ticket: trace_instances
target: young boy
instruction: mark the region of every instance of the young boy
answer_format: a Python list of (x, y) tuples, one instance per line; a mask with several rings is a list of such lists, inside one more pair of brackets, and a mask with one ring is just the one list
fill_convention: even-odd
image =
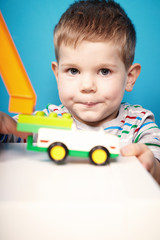
[[(62, 16), (54, 31), (54, 43), (57, 62), (52, 62), (52, 68), (56, 78), (57, 82), (60, 99), (63, 105), (60, 106), (50, 105), (44, 110), (46, 113), (54, 111), (61, 115), (65, 112), (70, 112), (76, 124), (79, 129), (91, 129), (96, 130), (101, 127), (106, 131), (120, 136), (121, 150), (121, 154), (125, 156), (135, 155), (159, 184), (160, 182), (160, 130), (154, 122), (154, 117), (151, 112), (137, 105), (122, 104), (121, 102), (125, 91), (131, 91), (140, 73), (141, 68), (140, 64), (133, 64), (136, 41), (136, 34), (133, 24), (119, 4), (112, 1), (89, 0), (87, 1), (79, 1), (71, 5), (67, 11)], [(16, 122), (4, 113), (0, 113), (0, 123), (1, 141), (7, 138), (5, 134), (13, 134), (23, 138), (27, 135), (16, 131)], [(13, 135), (9, 135), (7, 141), (14, 138)]]

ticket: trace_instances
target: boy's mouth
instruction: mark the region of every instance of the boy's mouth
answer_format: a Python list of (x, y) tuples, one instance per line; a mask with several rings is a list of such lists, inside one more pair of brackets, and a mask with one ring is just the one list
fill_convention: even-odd
[(79, 104), (81, 104), (87, 107), (93, 107), (97, 105), (99, 103), (97, 102), (82, 102)]

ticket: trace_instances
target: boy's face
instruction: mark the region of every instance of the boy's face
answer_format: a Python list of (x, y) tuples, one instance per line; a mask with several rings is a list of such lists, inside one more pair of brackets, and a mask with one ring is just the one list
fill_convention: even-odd
[(56, 77), (57, 81), (60, 99), (62, 103), (70, 112), (75, 118), (84, 123), (94, 126), (98, 126), (104, 122), (112, 120), (118, 115), (119, 107), (123, 97), (125, 89), (131, 91), (132, 87), (126, 87), (130, 80), (128, 71), (126, 70), (123, 62), (120, 57), (118, 48), (110, 42), (94, 42), (84, 41), (75, 48), (75, 49), (69, 46), (62, 45), (59, 50), (59, 63), (52, 62), (52, 67)]

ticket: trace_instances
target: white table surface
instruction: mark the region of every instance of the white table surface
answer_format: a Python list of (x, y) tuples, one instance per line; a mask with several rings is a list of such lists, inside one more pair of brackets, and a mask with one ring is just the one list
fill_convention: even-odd
[(116, 239), (141, 240), (160, 240), (160, 229), (159, 225), (160, 217), (160, 188), (150, 175), (143, 167), (136, 158), (126, 158), (120, 157), (109, 164), (105, 166), (95, 166), (89, 163), (89, 159), (78, 159), (68, 158), (66, 164), (59, 166), (49, 160), (47, 153), (27, 151), (25, 144), (12, 144), (0, 144), (0, 240), (66, 240), (64, 239), (75, 240), (91, 240), (107, 239), (112, 240)]

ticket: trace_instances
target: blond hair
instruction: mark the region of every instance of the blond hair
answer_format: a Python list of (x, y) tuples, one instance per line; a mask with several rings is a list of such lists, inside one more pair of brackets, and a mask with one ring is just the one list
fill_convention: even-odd
[(54, 40), (55, 52), (57, 60), (58, 62), (59, 58), (59, 49), (62, 44), (69, 46), (75, 47), (84, 40), (95, 42), (102, 41), (112, 41), (120, 47), (120, 54), (122, 59), (127, 69), (133, 63), (135, 51), (136, 39), (136, 33), (134, 27), (131, 21), (125, 12), (119, 4), (113, 1), (101, 0), (88, 0), (86, 1), (78, 1), (72, 4), (61, 17), (59, 23), (55, 26), (54, 33)]

